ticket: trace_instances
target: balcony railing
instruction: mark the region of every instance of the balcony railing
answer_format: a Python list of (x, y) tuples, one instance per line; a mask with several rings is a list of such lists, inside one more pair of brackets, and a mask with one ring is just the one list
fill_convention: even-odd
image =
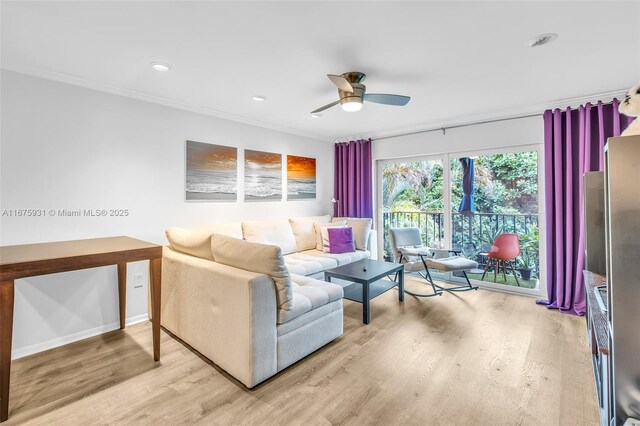
[[(478, 213), (467, 215), (456, 212), (452, 214), (451, 228), (452, 232), (452, 248), (461, 251), (464, 256), (476, 260), (482, 265), (486, 259), (479, 254), (488, 252), (497, 235), (504, 233), (515, 233), (521, 235), (529, 235), (538, 225), (538, 214), (532, 214)], [(385, 257), (389, 254), (388, 232), (389, 228), (398, 227), (416, 227), (420, 229), (423, 242), (427, 246), (435, 248), (441, 248), (445, 247), (444, 236), (445, 217), (443, 212), (383, 212), (383, 219)], [(535, 260), (536, 266), (534, 270), (538, 270), (538, 249), (530, 253)]]

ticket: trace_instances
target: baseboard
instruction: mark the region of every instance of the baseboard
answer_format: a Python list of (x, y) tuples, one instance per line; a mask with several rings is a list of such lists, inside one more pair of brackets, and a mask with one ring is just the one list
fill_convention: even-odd
[[(118, 329), (120, 326), (119, 322), (112, 323), (64, 336), (21, 348), (16, 349), (12, 351), (12, 359), (17, 359), (68, 344)], [(148, 314), (143, 314), (133, 317), (127, 318), (126, 325), (133, 325), (148, 320), (149, 318)]]

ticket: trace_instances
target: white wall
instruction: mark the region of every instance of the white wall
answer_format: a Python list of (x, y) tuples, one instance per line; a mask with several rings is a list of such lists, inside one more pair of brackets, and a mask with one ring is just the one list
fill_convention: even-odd
[[(333, 184), (333, 144), (255, 127), (3, 70), (1, 77), (0, 209), (130, 209), (129, 217), (0, 217), (0, 245), (6, 245), (120, 235), (125, 235), (157, 243), (165, 243), (164, 230), (171, 225), (190, 226), (218, 222), (288, 217), (329, 213)], [(17, 280), (13, 345), (14, 358), (118, 327), (116, 270), (115, 266)], [(186, 139), (238, 147), (241, 162), (244, 148), (313, 157), (317, 158), (317, 199), (309, 201), (234, 203), (185, 202), (184, 187), (185, 165), (185, 143)], [(147, 261), (129, 265), (127, 317), (130, 322), (147, 318)], [(143, 273), (144, 287), (133, 289), (134, 273)]]

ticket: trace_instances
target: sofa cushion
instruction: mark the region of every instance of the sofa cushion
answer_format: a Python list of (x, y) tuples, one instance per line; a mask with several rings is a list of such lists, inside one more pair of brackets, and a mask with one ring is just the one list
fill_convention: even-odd
[(277, 246), (255, 243), (214, 233), (211, 237), (211, 249), (215, 262), (230, 266), (271, 276), (276, 286), (276, 301), (278, 309), (287, 311), (292, 310), (295, 303), (293, 299), (291, 279), (283, 258), (281, 248)]
[(328, 296), (328, 302), (336, 301), (343, 297), (343, 289), (341, 286), (337, 285), (324, 281), (312, 278), (306, 276), (302, 276), (295, 274), (290, 274), (292, 283), (294, 287), (299, 286), (308, 287), (312, 287), (320, 289), (326, 292)]
[(326, 224), (330, 223), (331, 218), (329, 214), (324, 216), (303, 217), (291, 218), (289, 220), (297, 245), (297, 251), (302, 251), (312, 249), (314, 248), (316, 244), (314, 226), (313, 228), (313, 223)]
[(165, 231), (167, 239), (171, 248), (176, 251), (213, 261), (213, 256), (211, 250), (211, 235), (214, 233), (226, 235), (233, 237), (242, 239), (242, 228), (240, 222), (234, 223), (225, 223), (199, 227), (186, 228), (180, 227), (170, 227)]
[(305, 326), (321, 318), (330, 314), (335, 311), (342, 310), (343, 305), (341, 300), (337, 301), (331, 302), (327, 304), (298, 316), (283, 323), (278, 323), (276, 327), (278, 337), (279, 337)]
[[(327, 253), (315, 249), (313, 250), (309, 250), (296, 255), (308, 259), (313, 259), (319, 262), (330, 260), (334, 261), (336, 265), (331, 267), (340, 266), (360, 260), (370, 258), (370, 252), (366, 250), (357, 250), (353, 252), (337, 254)], [(322, 270), (331, 269), (329, 268), (325, 268)], [(290, 270), (291, 273), (297, 273)]]
[(292, 278), (293, 305), (293, 309), (288, 311), (278, 310), (278, 324), (286, 323), (299, 317), (309, 312), (320, 308), (332, 302), (340, 300), (343, 296), (343, 289), (338, 285), (306, 277), (299, 276), (294, 274)]
[[(314, 256), (314, 254), (318, 252), (317, 250), (310, 250), (302, 253), (294, 253), (284, 256), (285, 263), (290, 273), (304, 276), (316, 274), (325, 270), (338, 266), (337, 261), (330, 258)], [(308, 252), (313, 252), (313, 254), (309, 256)]]
[(291, 320), (300, 316), (312, 310), (312, 303), (308, 298), (301, 294), (296, 291), (292, 291), (292, 310), (277, 309), (277, 324), (281, 324)]
[(297, 252), (296, 241), (291, 226), (288, 220), (278, 220), (274, 221), (248, 221), (242, 222), (242, 228), (244, 239), (251, 242), (266, 244), (275, 245), (280, 247), (284, 255)]
[(361, 250), (368, 250), (367, 244), (372, 227), (373, 220), (369, 218), (356, 218), (338, 217), (332, 219), (332, 223), (341, 223), (344, 221), (346, 221), (347, 226), (352, 227), (356, 249)]
[(337, 221), (334, 223), (328, 223), (324, 224), (316, 223), (313, 224), (315, 237), (315, 249), (321, 251), (323, 250), (322, 228), (329, 227), (343, 227), (347, 226), (346, 221)]

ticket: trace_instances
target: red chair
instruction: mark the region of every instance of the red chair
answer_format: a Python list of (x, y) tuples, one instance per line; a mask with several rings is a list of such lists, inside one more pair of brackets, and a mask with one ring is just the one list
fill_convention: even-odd
[(494, 282), (496, 282), (497, 275), (500, 271), (500, 267), (502, 264), (502, 271), (505, 282), (506, 282), (506, 273), (505, 271), (508, 264), (510, 266), (518, 287), (520, 285), (514, 269), (513, 261), (520, 255), (520, 244), (518, 234), (501, 234), (497, 236), (487, 256), (488, 257), (481, 280), (483, 281), (492, 259), (494, 266)]

